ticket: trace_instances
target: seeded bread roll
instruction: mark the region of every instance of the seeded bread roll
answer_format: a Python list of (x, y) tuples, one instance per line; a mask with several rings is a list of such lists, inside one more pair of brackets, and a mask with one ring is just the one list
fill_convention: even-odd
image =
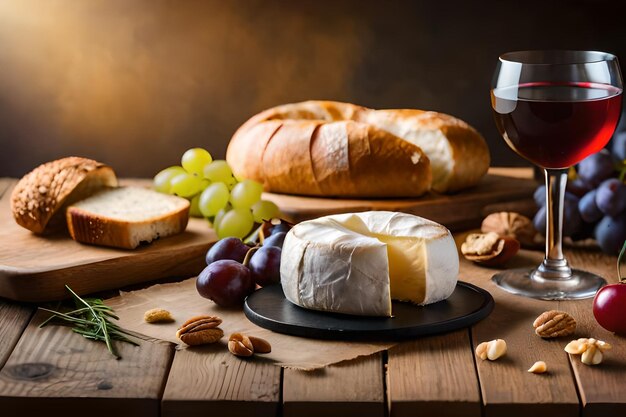
[(104, 164), (90, 159), (79, 157), (68, 157), (40, 165), (21, 179), (13, 190), (11, 197), (11, 210), (16, 221), (20, 226), (39, 234), (49, 231), (59, 230), (65, 227), (65, 209), (68, 205), (86, 197), (105, 187), (117, 187), (117, 179), (112, 168)]
[(254, 116), (238, 129), (230, 141), (226, 158), (236, 175), (262, 182), (267, 191), (320, 196), (365, 197), (416, 197), (431, 188), (438, 192), (455, 192), (477, 184), (487, 171), (490, 161), (489, 151), (485, 141), (477, 131), (461, 120), (441, 113), (418, 110), (375, 110), (347, 103), (328, 101), (308, 101), (274, 107)]

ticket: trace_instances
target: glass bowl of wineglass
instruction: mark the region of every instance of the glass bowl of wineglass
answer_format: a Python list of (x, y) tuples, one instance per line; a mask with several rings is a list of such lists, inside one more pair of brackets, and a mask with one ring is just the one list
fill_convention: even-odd
[(556, 50), (552, 51), (524, 51), (505, 53), (499, 57), (491, 87), (491, 103), (497, 128), (510, 148), (528, 161), (544, 169), (546, 185), (546, 247), (544, 260), (537, 268), (506, 270), (495, 275), (493, 279), (498, 286), (509, 292), (529, 297), (552, 300), (582, 299), (594, 296), (597, 290), (606, 283), (604, 279), (592, 273), (571, 268), (563, 255), (562, 242), (564, 197), (569, 168), (590, 155), (601, 150), (609, 141), (619, 120), (622, 102), (622, 80), (617, 57), (606, 52)]

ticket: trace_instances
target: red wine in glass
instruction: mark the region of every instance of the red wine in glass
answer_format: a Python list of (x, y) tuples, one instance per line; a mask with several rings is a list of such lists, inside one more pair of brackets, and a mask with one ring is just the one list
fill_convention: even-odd
[(621, 109), (623, 84), (617, 57), (609, 53), (597, 51), (536, 50), (509, 52), (499, 56), (491, 87), (491, 102), (496, 125), (507, 144), (522, 157), (544, 169), (546, 188), (546, 248), (544, 260), (537, 268), (520, 268), (498, 272), (492, 278), (498, 287), (512, 293), (524, 296), (550, 300), (579, 299), (593, 297), (598, 289), (607, 282), (603, 278), (587, 271), (570, 268), (562, 247), (563, 213), (564, 200), (569, 168), (591, 154), (600, 150), (607, 144), (617, 124)]
[(591, 154), (599, 151), (608, 143), (618, 122), (621, 109), (622, 89), (609, 85), (585, 82), (532, 82), (518, 85), (496, 88), (491, 91), (492, 106), (497, 128), (512, 149), (521, 156), (542, 168), (567, 168), (579, 162)]

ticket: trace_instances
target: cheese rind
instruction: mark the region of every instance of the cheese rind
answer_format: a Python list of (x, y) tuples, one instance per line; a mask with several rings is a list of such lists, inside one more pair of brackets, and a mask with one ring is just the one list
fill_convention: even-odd
[(377, 211), (352, 214), (332, 215), (298, 224), (287, 234), (283, 247), (281, 262), (281, 281), (286, 298), (295, 304), (305, 308), (350, 314), (380, 316), (391, 316), (391, 298), (423, 305), (439, 301), (449, 297), (456, 284), (459, 264), (455, 243), (450, 233), (445, 227), (423, 218), (403, 213)]

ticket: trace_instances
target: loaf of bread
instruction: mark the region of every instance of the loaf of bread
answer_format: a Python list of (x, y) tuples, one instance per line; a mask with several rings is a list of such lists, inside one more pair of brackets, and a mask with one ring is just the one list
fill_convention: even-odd
[(136, 187), (121, 187), (101, 190), (95, 194), (68, 207), (66, 214), (68, 227), (70, 234), (74, 240), (84, 243), (130, 249), (134, 249), (143, 243), (148, 243), (156, 239), (180, 233), (185, 230), (188, 222), (190, 204), (186, 199), (175, 196), (163, 194), (152, 190)]
[(374, 110), (346, 103), (327, 101), (308, 101), (274, 107), (251, 118), (236, 131), (229, 144), (226, 158), (236, 175), (262, 182), (267, 191), (303, 195), (357, 197), (416, 197), (431, 189), (440, 192), (455, 192), (477, 184), (488, 169), (490, 161), (489, 150), (482, 136), (465, 122), (441, 113), (417, 110)]
[(90, 159), (78, 157), (68, 157), (40, 165), (21, 179), (12, 191), (11, 200), (11, 209), (16, 222), (23, 227), (35, 233), (41, 234), (46, 231), (62, 229), (65, 225), (65, 208), (69, 205), (92, 194), (104, 187), (113, 187), (117, 185), (117, 179), (112, 168), (104, 164)]

